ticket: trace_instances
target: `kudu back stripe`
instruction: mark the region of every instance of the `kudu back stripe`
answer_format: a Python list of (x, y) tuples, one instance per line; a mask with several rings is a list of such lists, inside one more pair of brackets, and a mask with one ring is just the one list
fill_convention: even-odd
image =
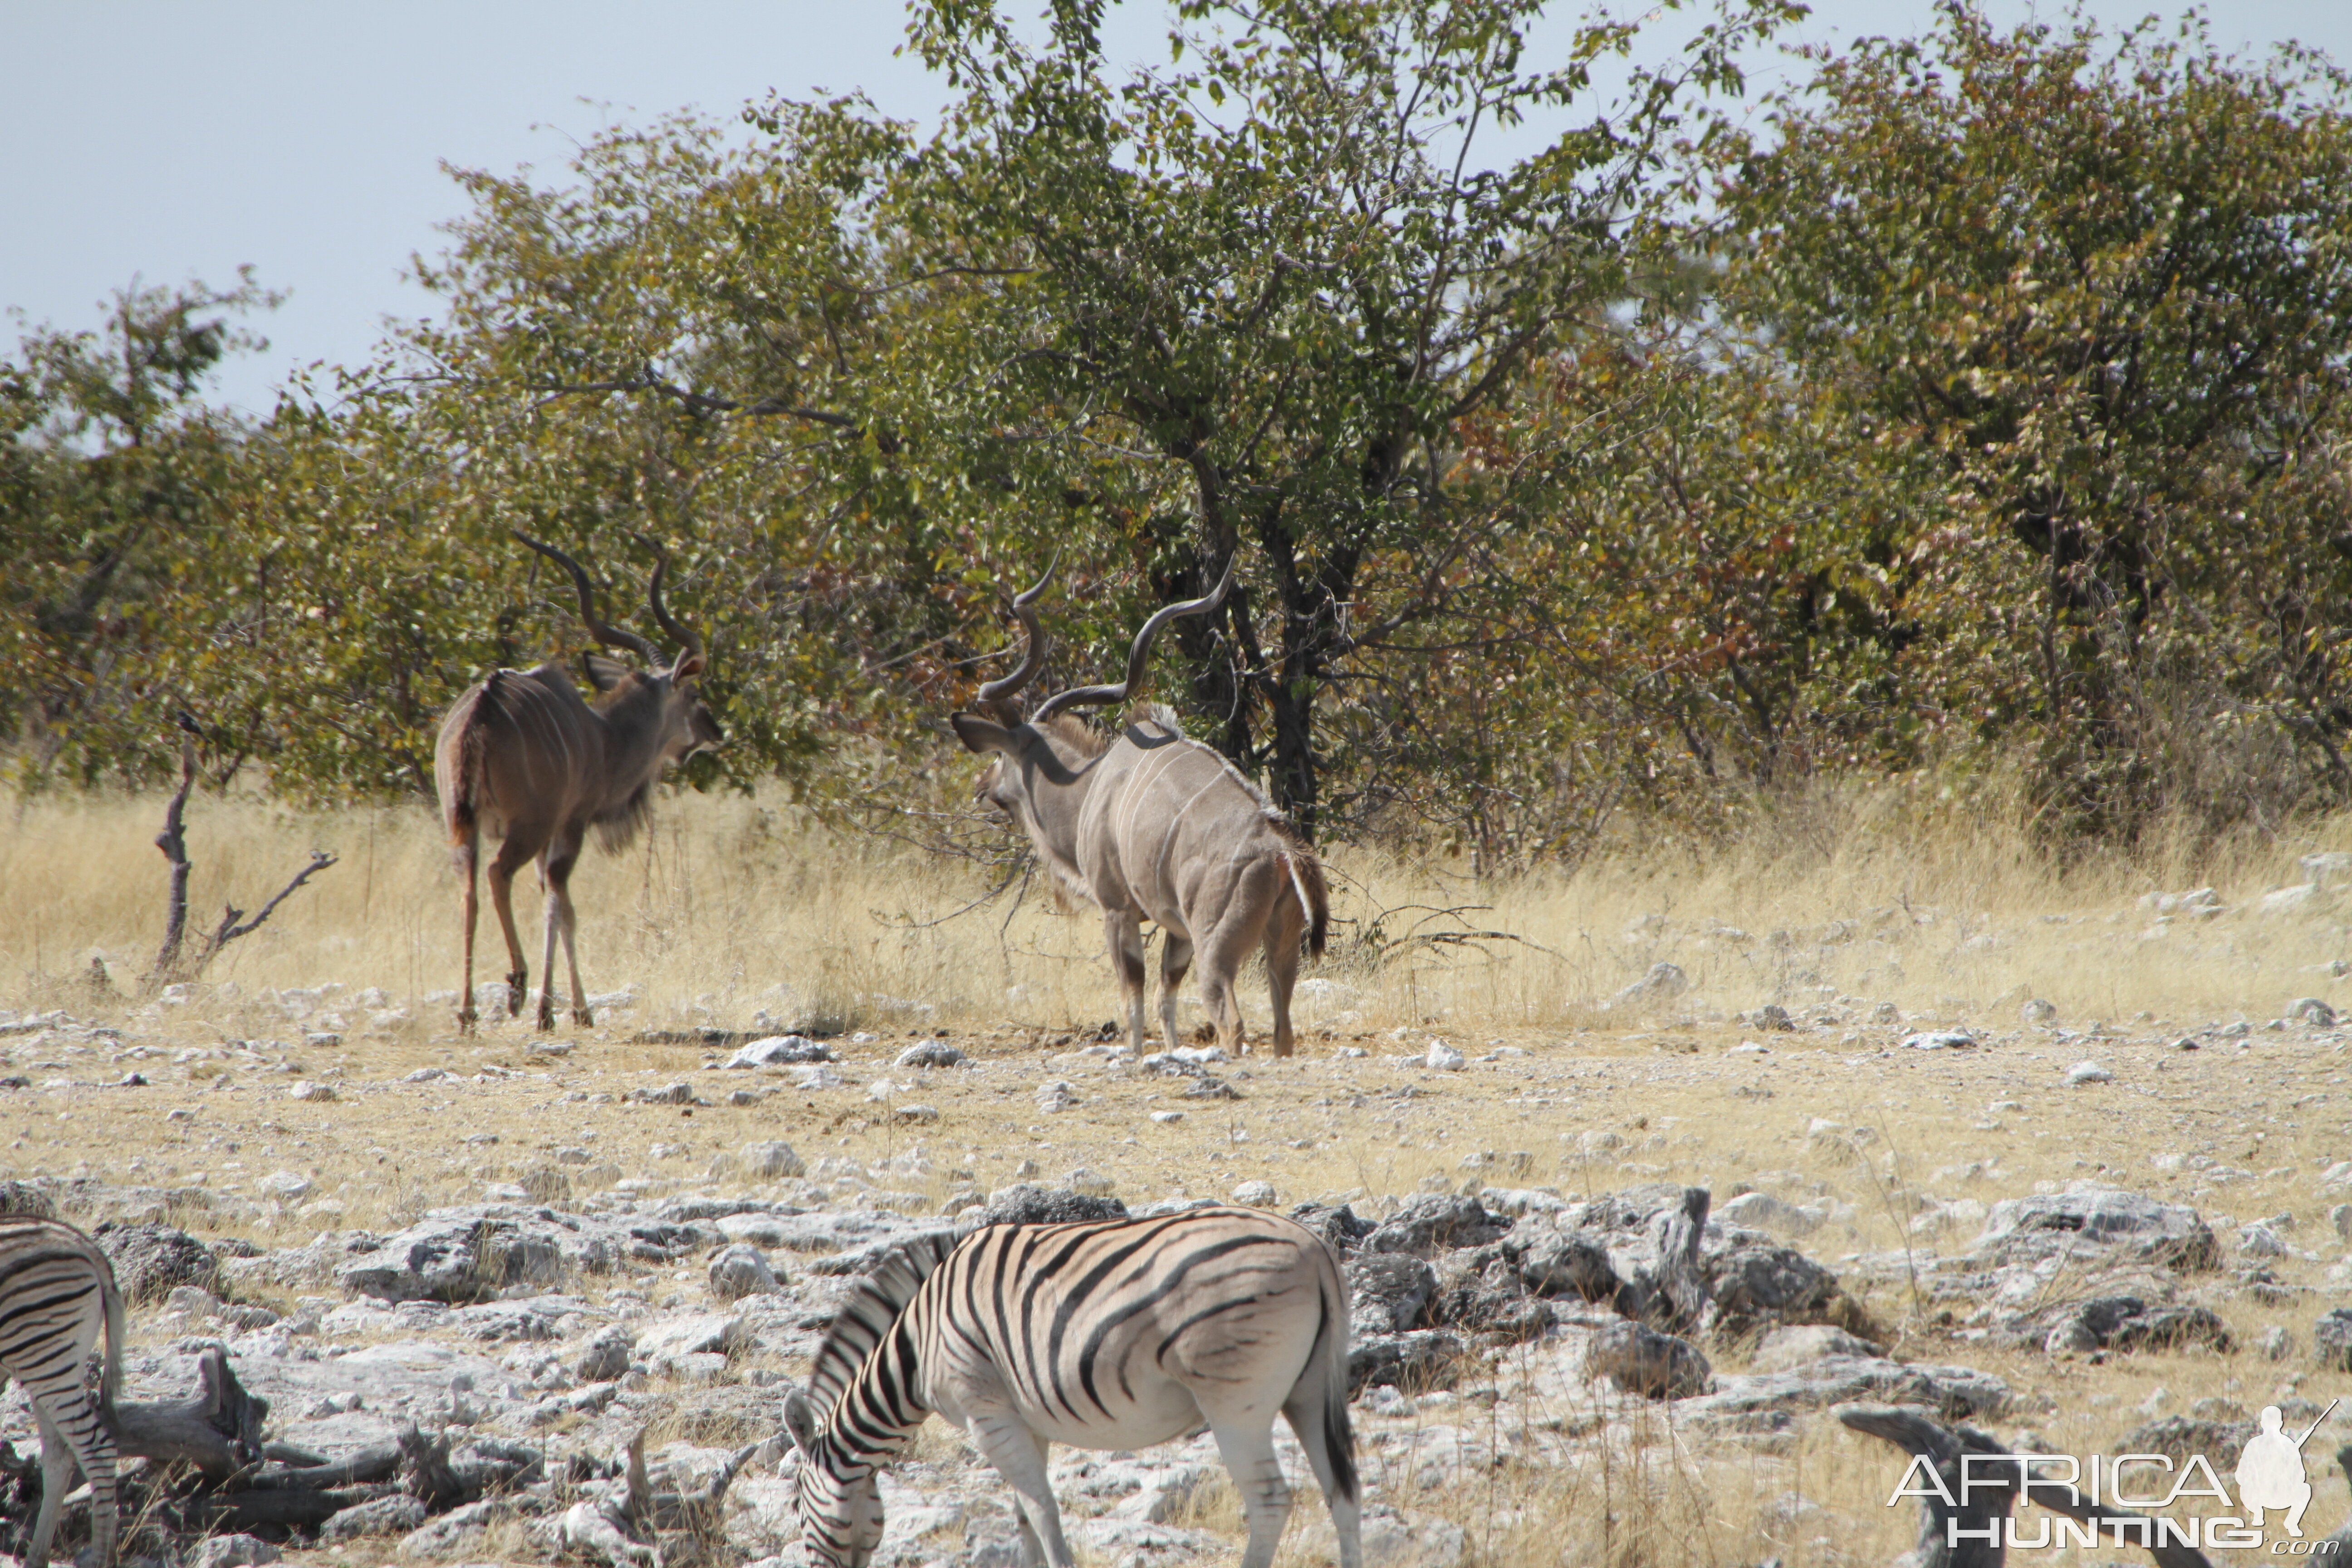
[[(24, 1568), (45, 1568), (73, 1471), (78, 1465), (91, 1488), (92, 1543), (101, 1564), (112, 1562), (118, 1528), (113, 1409), (120, 1394), (124, 1312), (110, 1261), (89, 1237), (70, 1225), (26, 1215), (0, 1216), (0, 1368), (18, 1384), (36, 1411), (42, 1432), (43, 1496)], [(100, 1383), (92, 1390), (84, 1368), (102, 1336), (107, 1345)]]
[(1347, 1294), (1338, 1258), (1326, 1242), (1290, 1220), (1252, 1210), (1210, 1207), (1169, 1215), (1053, 1226), (992, 1225), (963, 1235), (929, 1233), (893, 1248), (847, 1288), (814, 1365), (809, 1399), (788, 1398), (785, 1419), (803, 1455), (799, 1494), (805, 1540), (820, 1563), (859, 1568), (880, 1538), (880, 1500), (873, 1479), (933, 1412), (963, 1427), (1013, 1487), (1028, 1535), (1055, 1568), (1070, 1563), (1043, 1464), (1046, 1442), (1093, 1448), (1141, 1447), (1212, 1426), (1234, 1468), (1250, 1513), (1252, 1542), (1244, 1568), (1264, 1568), (1290, 1501), (1274, 1454), (1270, 1425), (1277, 1413), (1290, 1419), (1332, 1507), (1349, 1568), (1357, 1563), (1357, 1481), (1347, 1405)]

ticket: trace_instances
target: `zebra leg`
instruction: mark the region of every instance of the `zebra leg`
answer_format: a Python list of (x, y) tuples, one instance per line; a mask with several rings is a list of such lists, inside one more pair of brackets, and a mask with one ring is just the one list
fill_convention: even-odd
[(1269, 1423), (1260, 1423), (1254, 1413), (1243, 1422), (1231, 1424), (1213, 1418), (1212, 1424), (1220, 1451), (1242, 1497), (1250, 1533), (1240, 1568), (1270, 1568), (1292, 1507), (1292, 1493), (1282, 1472)]
[(46, 1568), (61, 1513), (63, 1500), (70, 1488), (75, 1464), (73, 1455), (49, 1412), (47, 1400), (34, 1400), (33, 1405), (41, 1442), (42, 1493), (32, 1536), (24, 1562), (24, 1568)]
[(1317, 1376), (1320, 1369), (1312, 1363), (1284, 1413), (1307, 1456), (1330, 1511), (1338, 1539), (1339, 1568), (1361, 1568), (1360, 1501), (1341, 1486), (1330, 1446), (1330, 1426), (1327, 1414), (1328, 1394), (1304, 1387), (1305, 1379)]
[(1031, 1568), (1076, 1568), (1076, 1560), (1064, 1532), (1047, 1468), (1047, 1443), (1012, 1414), (971, 1419), (968, 1429), (976, 1446), (1013, 1489), (1023, 1529), (1024, 1550), (1031, 1553)]
[(1172, 931), (1163, 931), (1160, 967), (1161, 977), (1160, 1022), (1168, 1047), (1171, 1051), (1180, 1046), (1176, 1022), (1178, 988), (1192, 964), (1194, 951), (1190, 938)]
[(117, 1452), (113, 1436), (100, 1415), (94, 1399), (87, 1400), (87, 1428), (73, 1440), (75, 1456), (91, 1489), (90, 1515), (92, 1552), (99, 1568), (113, 1568), (119, 1524), (117, 1492)]
[(115, 1444), (93, 1399), (76, 1389), (77, 1400), (62, 1408), (49, 1396), (36, 1396), (32, 1401), (42, 1444), (43, 1495), (25, 1568), (45, 1568), (77, 1464), (90, 1485), (91, 1544), (96, 1562), (103, 1568), (110, 1568), (114, 1559), (118, 1525)]
[(1139, 919), (1132, 910), (1106, 910), (1104, 918), (1106, 936), (1128, 1013), (1130, 1047), (1139, 1057), (1143, 1052), (1146, 970), (1144, 951)]

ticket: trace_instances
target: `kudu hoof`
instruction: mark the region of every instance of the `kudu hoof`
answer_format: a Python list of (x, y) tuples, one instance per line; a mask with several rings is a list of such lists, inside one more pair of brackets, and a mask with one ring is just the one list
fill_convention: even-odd
[(593, 1020), (591, 1009), (583, 1008), (573, 1008), (572, 1016), (573, 1023), (578, 1026), (588, 1027), (593, 1026)]
[(457, 1025), (461, 1035), (471, 1036), (477, 1032), (478, 1016), (473, 1008), (467, 1007), (457, 1012)]

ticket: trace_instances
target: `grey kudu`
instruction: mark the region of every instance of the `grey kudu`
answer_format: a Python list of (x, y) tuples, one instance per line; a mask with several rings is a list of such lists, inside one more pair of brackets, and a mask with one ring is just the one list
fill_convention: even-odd
[(524, 672), (501, 668), (461, 695), (444, 719), (436, 747), (436, 783), (442, 814), (463, 883), (464, 980), (458, 1023), (469, 1032), (477, 1022), (473, 984), (478, 844), (485, 830), (502, 839), (488, 868), (488, 890), (509, 949), (509, 1012), (519, 1015), (526, 999), (528, 973), (511, 908), (511, 879), (536, 858), (546, 892), (545, 943), (537, 1026), (553, 1028), (553, 965), (559, 932), (570, 972), (574, 1022), (593, 1023), (579, 973), (569, 879), (591, 826), (607, 851), (625, 847), (645, 822), (663, 767), (720, 742), (720, 731), (695, 691), (707, 660), (703, 640), (671, 617), (661, 596), (668, 553), (659, 550), (647, 594), (654, 618), (683, 650), (666, 665), (654, 643), (599, 619), (586, 571), (562, 551), (517, 533), (519, 541), (567, 569), (576, 585), (583, 621), (601, 644), (635, 653), (651, 667), (643, 672), (592, 653), (585, 663), (598, 693), (593, 702), (584, 700), (562, 665), (551, 662)]
[(1300, 937), (1320, 957), (1328, 931), (1328, 895), (1319, 864), (1259, 793), (1213, 749), (1184, 737), (1162, 708), (1134, 713), (1112, 739), (1064, 714), (1068, 709), (1122, 704), (1140, 684), (1149, 648), (1171, 620), (1215, 611), (1234, 580), (1231, 563), (1214, 592), (1202, 598), (1164, 606), (1149, 619), (1133, 641), (1124, 682), (1062, 690), (1024, 721), (1015, 698), (1045, 665), (1047, 642), (1033, 606), (1053, 571), (1013, 601), (1027, 634), (1026, 656), (1013, 674), (982, 686), (978, 704), (991, 714), (958, 713), (952, 727), (970, 751), (991, 756), (976, 790), (1024, 828), (1058, 884), (1098, 906), (1128, 1011), (1130, 1045), (1143, 1051), (1146, 973), (1141, 922), (1149, 919), (1162, 931), (1160, 1023), (1170, 1047), (1177, 1046), (1175, 990), (1197, 957), (1202, 1003), (1225, 1049), (1242, 1049), (1243, 1022), (1234, 986), (1251, 949), (1262, 951), (1270, 984), (1275, 1053), (1288, 1057), (1295, 1042), (1288, 1009), (1299, 963)]

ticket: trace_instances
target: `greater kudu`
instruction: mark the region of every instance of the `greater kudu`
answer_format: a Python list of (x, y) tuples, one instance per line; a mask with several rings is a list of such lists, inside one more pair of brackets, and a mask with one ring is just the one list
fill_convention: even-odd
[(1174, 993), (1197, 954), (1203, 1004), (1225, 1048), (1240, 1051), (1244, 1025), (1234, 988), (1236, 975), (1252, 947), (1262, 949), (1269, 979), (1276, 1056), (1291, 1055), (1294, 1037), (1288, 1013), (1303, 932), (1313, 953), (1322, 954), (1328, 928), (1328, 897), (1319, 864), (1261, 794), (1216, 751), (1183, 736), (1172, 713), (1160, 706), (1132, 715), (1114, 739), (1065, 715), (1067, 709), (1123, 703), (1139, 684), (1151, 642), (1170, 620), (1214, 611), (1234, 578), (1231, 564), (1215, 591), (1204, 598), (1165, 606), (1149, 619), (1133, 642), (1123, 683), (1060, 691), (1024, 721), (1015, 696), (1044, 667), (1046, 641), (1033, 606), (1052, 572), (1013, 602), (1028, 637), (1026, 656), (1013, 675), (982, 686), (979, 703), (995, 717), (959, 712), (951, 724), (969, 750), (992, 756), (977, 789), (1023, 827), (1058, 883), (1098, 906), (1128, 1009), (1130, 1045), (1143, 1050), (1146, 973), (1140, 922), (1148, 918), (1162, 931), (1160, 1021), (1170, 1047), (1177, 1045)]
[(652, 793), (665, 765), (720, 742), (719, 730), (694, 689), (706, 661), (703, 640), (671, 617), (661, 597), (668, 554), (660, 551), (647, 592), (653, 616), (683, 651), (666, 666), (655, 644), (599, 619), (585, 570), (563, 552), (517, 533), (520, 542), (566, 568), (576, 584), (583, 620), (599, 643), (637, 653), (652, 667), (643, 673), (592, 652), (585, 663), (599, 693), (593, 703), (583, 699), (564, 668), (552, 661), (525, 672), (500, 668), (462, 694), (444, 719), (436, 745), (436, 780), (441, 810), (463, 880), (464, 983), (458, 1022), (469, 1032), (477, 1022), (473, 984), (478, 839), (485, 829), (503, 839), (487, 871), (490, 894), (509, 952), (509, 1012), (519, 1015), (527, 994), (527, 970), (511, 909), (511, 879), (521, 867), (536, 858), (546, 891), (546, 931), (537, 1026), (553, 1028), (553, 963), (559, 931), (569, 966), (575, 1023), (593, 1023), (578, 970), (569, 879), (591, 826), (608, 851), (626, 847), (649, 815)]

